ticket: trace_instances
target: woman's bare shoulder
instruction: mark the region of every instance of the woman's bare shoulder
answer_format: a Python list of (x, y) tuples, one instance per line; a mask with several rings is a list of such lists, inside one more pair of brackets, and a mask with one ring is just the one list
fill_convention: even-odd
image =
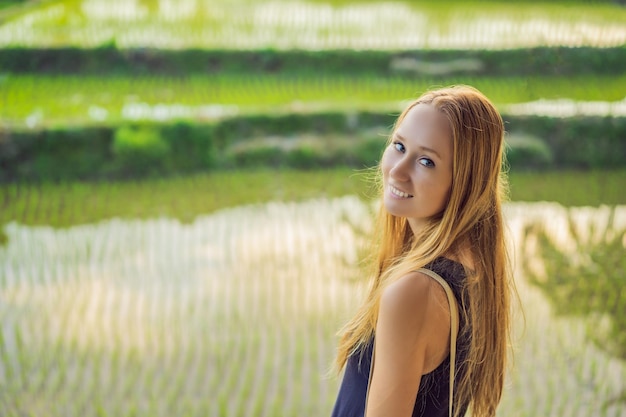
[(402, 277), (389, 285), (384, 289), (381, 300), (381, 305), (393, 310), (400, 312), (417, 313), (428, 313), (429, 307), (438, 307), (445, 301), (444, 307), (447, 307), (447, 298), (444, 290), (438, 282), (426, 274), (418, 271), (414, 271), (406, 274)]

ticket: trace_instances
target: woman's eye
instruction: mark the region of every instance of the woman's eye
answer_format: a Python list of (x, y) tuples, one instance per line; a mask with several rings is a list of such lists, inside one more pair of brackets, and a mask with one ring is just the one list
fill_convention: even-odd
[(427, 158), (420, 158), (418, 162), (426, 167), (431, 168), (435, 166), (434, 162), (431, 159)]
[(402, 143), (398, 142), (394, 142), (393, 145), (396, 150), (400, 152), (404, 153), (405, 149), (404, 145)]

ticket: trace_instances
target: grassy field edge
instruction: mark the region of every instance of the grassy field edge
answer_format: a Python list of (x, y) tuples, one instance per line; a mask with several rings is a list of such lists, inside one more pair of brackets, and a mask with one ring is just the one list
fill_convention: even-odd
[[(74, 182), (30, 184), (0, 184), (0, 225), (14, 221), (30, 225), (49, 225), (55, 227), (67, 227), (77, 224), (92, 223), (111, 218), (147, 218), (170, 217), (189, 223), (198, 216), (231, 207), (275, 201), (299, 201), (318, 198), (331, 198), (354, 194), (365, 200), (373, 200), (377, 196), (376, 185), (372, 179), (373, 171), (344, 168), (335, 168), (324, 170), (306, 171), (286, 169), (278, 170), (262, 169), (246, 171), (229, 171), (170, 178), (96, 183)], [(626, 170), (606, 171), (511, 172), (509, 178), (512, 201), (551, 201), (567, 206), (590, 206), (626, 204), (623, 188), (626, 183)]]

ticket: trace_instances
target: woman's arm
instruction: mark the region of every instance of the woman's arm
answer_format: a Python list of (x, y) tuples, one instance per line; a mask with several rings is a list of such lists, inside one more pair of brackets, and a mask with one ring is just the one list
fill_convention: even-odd
[(384, 290), (381, 299), (376, 329), (375, 348), (375, 361), (366, 410), (367, 417), (391, 416), (395, 417), (410, 416), (413, 411), (417, 393), (422, 375), (435, 369), (445, 358), (449, 351), (450, 323), (450, 315), (447, 298), (444, 290), (438, 283), (426, 275), (418, 272), (413, 272), (390, 285)]

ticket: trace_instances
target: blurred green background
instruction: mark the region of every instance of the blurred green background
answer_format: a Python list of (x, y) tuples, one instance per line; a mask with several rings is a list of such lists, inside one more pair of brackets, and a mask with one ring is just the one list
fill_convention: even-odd
[(626, 256), (626, 8), (622, 1), (419, 1), (75, 0), (71, 1), (0, 1), (0, 416), (317, 416), (330, 414), (340, 378), (328, 373), (337, 341), (335, 333), (357, 307), (367, 283), (361, 267), (377, 196), (371, 175), (395, 117), (408, 101), (434, 86), (472, 84), (493, 100), (505, 119), (510, 195), (506, 210), (520, 302), (516, 306), (512, 364), (499, 416), (626, 416)]

